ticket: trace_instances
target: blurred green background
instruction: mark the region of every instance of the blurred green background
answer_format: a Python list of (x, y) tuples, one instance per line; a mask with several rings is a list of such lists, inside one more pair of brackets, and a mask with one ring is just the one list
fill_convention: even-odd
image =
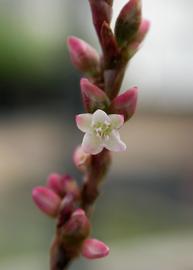
[[(142, 49), (131, 62), (123, 84), (122, 92), (133, 85), (138, 85), (140, 89), (138, 109), (136, 115), (122, 130), (122, 136), (128, 147), (127, 152), (114, 155), (114, 161), (101, 195), (98, 200), (93, 218), (93, 236), (105, 241), (111, 248), (110, 256), (102, 260), (89, 262), (83, 259), (76, 262), (70, 269), (143, 270), (193, 270), (193, 92), (193, 61), (192, 57), (193, 41), (192, 32), (193, 28), (192, 21), (193, 1), (168, 0), (166, 4), (159, 0), (144, 0), (144, 16), (152, 21), (152, 28)], [(74, 115), (83, 111), (80, 98), (79, 83), (80, 74), (71, 66), (65, 43), (67, 35), (76, 35), (100, 49), (93, 28), (87, 0), (72, 1), (52, 0), (0, 0), (0, 186), (0, 270), (48, 269), (48, 250), (54, 231), (54, 222), (41, 214), (34, 206), (31, 199), (31, 189), (36, 185), (42, 185), (50, 172), (68, 172), (80, 180), (80, 176), (73, 165), (71, 156), (72, 152), (81, 141), (81, 134), (75, 126)], [(125, 0), (115, 1), (113, 25), (121, 7), (125, 4)]]

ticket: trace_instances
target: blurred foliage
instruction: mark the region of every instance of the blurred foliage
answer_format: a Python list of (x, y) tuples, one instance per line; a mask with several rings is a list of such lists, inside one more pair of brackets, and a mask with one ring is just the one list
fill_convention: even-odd
[(0, 51), (0, 58), (1, 62), (0, 69), (3, 73), (9, 72), (15, 73), (16, 76), (18, 72), (26, 72), (27, 74), (32, 73), (40, 74), (50, 69), (50, 64), (54, 57), (53, 50), (54, 50), (53, 45), (42, 40), (38, 39), (34, 39), (30, 32), (25, 29), (25, 25), (20, 25), (19, 23), (15, 23), (6, 17), (1, 16), (0, 19), (1, 46)]

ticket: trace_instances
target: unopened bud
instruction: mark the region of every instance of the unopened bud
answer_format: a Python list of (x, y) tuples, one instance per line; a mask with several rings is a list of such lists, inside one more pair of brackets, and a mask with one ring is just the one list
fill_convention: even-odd
[(65, 195), (69, 193), (74, 195), (75, 199), (79, 197), (79, 190), (78, 186), (76, 182), (72, 177), (68, 175), (52, 174), (48, 177), (47, 184), (47, 186), (59, 195), (60, 197), (64, 197)]
[(113, 33), (111, 29), (109, 24), (107, 22), (103, 22), (102, 28), (101, 31), (101, 42), (103, 50), (104, 55), (105, 69), (111, 69), (115, 68), (118, 64), (119, 63), (120, 55), (119, 49)]
[(137, 102), (137, 97), (138, 89), (137, 87), (133, 87), (133, 88), (125, 92), (114, 99), (110, 107), (110, 112), (113, 113), (117, 114), (121, 114), (124, 116), (124, 120), (126, 121), (131, 118), (135, 111)]
[(143, 41), (148, 32), (150, 28), (150, 21), (145, 19), (143, 19), (140, 25), (140, 27), (138, 33), (136, 37), (136, 40), (140, 43)]
[(106, 21), (108, 23), (112, 22), (111, 21), (112, 15), (112, 7), (113, 1), (111, 0), (89, 0), (92, 13), (93, 22), (97, 33), (100, 41), (101, 39), (101, 29), (104, 21)]
[(139, 49), (141, 44), (145, 38), (150, 28), (150, 23), (149, 21), (144, 19), (145, 20), (142, 20), (139, 30), (135, 38), (132, 43), (128, 46), (128, 53), (129, 59), (134, 56), (134, 55), (138, 50)]
[(84, 106), (86, 111), (90, 113), (92, 113), (98, 109), (104, 110), (105, 111), (109, 105), (109, 100), (107, 96), (104, 92), (104, 91), (99, 88), (90, 82), (89, 81), (89, 80), (83, 78), (80, 83), (82, 96)]
[(139, 29), (141, 21), (141, 0), (130, 0), (123, 8), (120, 13), (117, 19), (115, 27), (115, 34), (117, 41), (120, 46), (124, 46), (125, 44), (129, 44), (133, 39), (137, 33)]
[(88, 219), (83, 209), (78, 209), (74, 211), (69, 220), (64, 226), (63, 231), (63, 240), (68, 243), (73, 245), (75, 242), (77, 243), (82, 241), (88, 237), (90, 230), (90, 224)]
[(109, 253), (109, 247), (107, 245), (100, 241), (96, 239), (88, 239), (84, 241), (81, 252), (83, 256), (89, 259), (95, 259), (102, 258), (108, 255)]
[(62, 201), (60, 207), (58, 222), (58, 227), (61, 227), (70, 217), (75, 208), (75, 203), (74, 196), (71, 194), (67, 194)]
[(37, 187), (33, 189), (32, 194), (33, 199), (38, 208), (46, 214), (52, 217), (56, 217), (58, 213), (58, 211), (60, 207), (61, 200), (59, 196), (54, 192), (50, 189), (45, 187)]
[(76, 37), (72, 37), (74, 36), (68, 38), (67, 43), (72, 62), (78, 70), (89, 75), (89, 74), (94, 76), (94, 75), (98, 74), (99, 70), (99, 56), (96, 50), (87, 43), (84, 41)]
[(47, 187), (51, 189), (56, 193), (59, 195), (63, 194), (63, 191), (61, 185), (61, 175), (56, 173), (53, 173), (49, 175), (47, 179)]
[(78, 200), (80, 193), (79, 188), (76, 181), (72, 177), (68, 175), (64, 175), (61, 180), (61, 184), (63, 191), (64, 196), (66, 194), (72, 194), (76, 200), (77, 198)]
[(84, 172), (89, 166), (91, 161), (91, 155), (87, 153), (84, 152), (81, 146), (79, 146), (75, 149), (74, 153), (73, 158), (74, 163), (78, 169)]

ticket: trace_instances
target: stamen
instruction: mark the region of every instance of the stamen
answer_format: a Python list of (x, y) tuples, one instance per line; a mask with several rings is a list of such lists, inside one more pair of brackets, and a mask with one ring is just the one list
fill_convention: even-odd
[(103, 122), (104, 123), (100, 122), (96, 123), (93, 127), (93, 129), (97, 137), (100, 137), (106, 140), (110, 139), (109, 138), (109, 136), (112, 130), (111, 124), (107, 121)]

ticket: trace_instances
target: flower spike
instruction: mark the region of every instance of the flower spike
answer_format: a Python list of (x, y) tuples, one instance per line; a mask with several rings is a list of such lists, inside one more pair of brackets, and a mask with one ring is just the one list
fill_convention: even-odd
[(120, 152), (126, 150), (126, 144), (121, 140), (119, 131), (127, 120), (131, 118), (136, 108), (138, 88), (134, 87), (122, 94), (119, 94), (127, 66), (130, 60), (139, 49), (149, 29), (150, 24), (148, 20), (142, 19), (141, 0), (125, 0), (127, 3), (122, 9), (116, 21), (114, 32), (111, 28), (111, 24), (113, 0), (88, 0), (92, 14), (92, 19), (101, 47), (100, 54), (91, 46), (83, 40), (71, 35), (67, 40), (67, 44), (72, 62), (78, 70), (82, 72), (84, 76), (80, 81), (82, 101), (85, 112), (76, 116), (76, 122), (78, 129), (84, 133), (82, 144), (76, 148), (73, 154), (73, 161), (75, 166), (83, 176), (83, 181), (79, 183), (73, 178), (67, 174), (63, 175), (54, 173), (49, 176), (44, 187), (37, 187), (33, 189), (32, 196), (35, 203), (40, 210), (49, 216), (56, 218), (56, 229), (55, 234), (50, 251), (50, 270), (68, 270), (71, 263), (75, 259), (81, 255), (88, 259), (96, 259), (106, 257), (109, 253), (109, 248), (106, 244), (99, 240), (90, 238), (91, 225), (90, 222), (90, 215), (92, 214), (95, 202), (100, 193), (101, 185), (109, 169), (112, 158), (112, 152)]

